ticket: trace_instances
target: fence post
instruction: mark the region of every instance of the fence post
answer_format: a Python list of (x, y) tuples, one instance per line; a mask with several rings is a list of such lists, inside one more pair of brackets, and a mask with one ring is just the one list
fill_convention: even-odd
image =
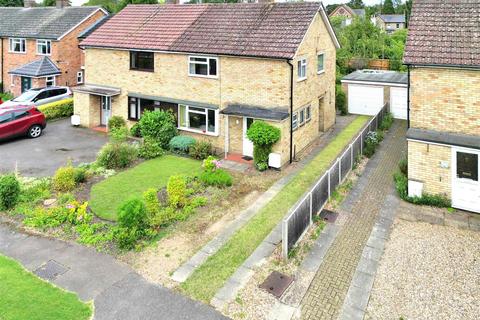
[(331, 171), (329, 168), (328, 172), (327, 177), (328, 175), (328, 197), (327, 202), (330, 198), (331, 194)]
[(339, 167), (339, 185), (340, 185), (342, 180), (341, 175), (342, 172), (341, 167), (341, 157), (338, 161)]
[[(353, 169), (354, 160), (353, 151), (353, 144), (350, 144), (351, 158), (351, 169)], [(354, 142), (355, 144), (355, 141)]]
[(288, 260), (288, 222), (285, 218), (282, 223), (282, 250), (283, 256), (285, 260)]
[(308, 225), (311, 225), (313, 221), (313, 193), (311, 190), (310, 195), (310, 224)]

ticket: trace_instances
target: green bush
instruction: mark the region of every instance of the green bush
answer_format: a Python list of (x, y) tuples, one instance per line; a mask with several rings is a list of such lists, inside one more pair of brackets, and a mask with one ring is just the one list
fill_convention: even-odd
[(74, 173), (74, 180), (76, 184), (79, 184), (85, 182), (87, 178), (87, 170), (83, 168), (75, 168)]
[(169, 143), (169, 147), (172, 152), (182, 153), (186, 154), (189, 150), (196, 142), (196, 140), (192, 137), (184, 135), (179, 135), (181, 136), (176, 136), (171, 139)]
[(144, 232), (143, 231), (136, 228), (117, 227), (114, 231), (113, 233), (113, 237), (116, 241), (120, 249), (124, 249), (129, 250), (134, 248), (139, 239), (140, 239), (144, 236)]
[(206, 171), (202, 172), (199, 176), (200, 181), (209, 186), (224, 187), (231, 186), (233, 183), (233, 179), (231, 175), (226, 171), (222, 169), (216, 169), (218, 170), (210, 171)]
[(163, 155), (164, 151), (161, 147), (160, 143), (153, 139), (149, 137), (147, 137), (147, 139), (146, 137), (141, 145), (140, 144), (139, 153), (140, 157), (144, 158), (145, 159), (151, 159), (159, 157)]
[[(4, 102), (11, 100), (14, 98), (13, 94), (10, 92), (2, 92), (4, 93), (0, 93), (0, 99)], [(0, 81), (0, 89), (2, 84)]]
[(399, 163), (399, 168), (401, 173), (406, 176), (408, 176), (408, 161), (407, 157), (402, 158)]
[(38, 108), (45, 116), (47, 120), (51, 120), (55, 119), (68, 117), (73, 115), (73, 99), (71, 98), (66, 99), (54, 102), (39, 106)]
[(387, 113), (386, 113), (379, 126), (379, 129), (384, 131), (389, 129), (393, 123), (394, 119), (393, 116), (394, 115), (389, 112)]
[(378, 136), (377, 132), (373, 132), (372, 131), (368, 132), (366, 137), (365, 142), (363, 149), (363, 154), (368, 158), (372, 157), (379, 143)]
[(63, 206), (47, 208), (37, 207), (28, 212), (25, 213), (26, 217), (23, 221), (24, 225), (41, 229), (53, 228), (61, 225), (66, 222), (69, 214), (69, 209)]
[(185, 177), (178, 175), (172, 175), (169, 179), (167, 185), (167, 190), (169, 205), (175, 208), (177, 208), (185, 206), (187, 199), (187, 190), (186, 181)]
[(145, 111), (142, 116), (139, 122), (141, 134), (144, 137), (150, 137), (158, 141), (163, 149), (167, 149), (169, 143), (172, 138), (178, 134), (177, 127), (174, 115), (171, 111)]
[(71, 191), (75, 188), (76, 184), (75, 178), (76, 172), (75, 168), (70, 165), (66, 165), (68, 166), (58, 168), (53, 177), (52, 182), (54, 190), (61, 192), (66, 192)]
[(337, 110), (341, 112), (339, 113), (342, 115), (347, 115), (348, 113), (347, 105), (346, 100), (346, 95), (344, 91), (343, 90), (341, 85), (336, 85), (336, 89), (335, 102)]
[(249, 140), (253, 142), (254, 146), (254, 162), (257, 168), (262, 171), (268, 168), (268, 158), (274, 144), (280, 139), (281, 135), (280, 129), (273, 126), (263, 121), (255, 120), (250, 127), (247, 132), (247, 136)]
[(129, 135), (129, 131), (127, 127), (116, 127), (109, 130), (110, 141), (113, 142), (119, 143), (128, 141), (127, 140)]
[(111, 130), (118, 129), (124, 127), (126, 127), (126, 122), (124, 118), (120, 116), (111, 116), (108, 122), (108, 129)]
[(120, 227), (125, 228), (132, 229), (136, 228), (141, 230), (148, 226), (148, 222), (147, 209), (143, 201), (137, 198), (133, 198), (125, 201), (120, 207), (118, 211), (118, 223)]
[(210, 172), (215, 171), (215, 170), (220, 168), (220, 163), (218, 159), (216, 157), (212, 156), (209, 156), (203, 161), (202, 166), (204, 170)]
[(215, 155), (212, 144), (210, 142), (206, 141), (196, 141), (194, 145), (190, 146), (189, 150), (189, 154), (192, 158), (200, 160), (206, 159), (207, 157)]
[(19, 182), (14, 174), (8, 174), (0, 176), (0, 210), (7, 210), (13, 208), (17, 203), (19, 199), (21, 191)]
[(111, 142), (102, 147), (97, 157), (97, 162), (99, 165), (108, 169), (123, 168), (129, 166), (132, 162), (136, 160), (138, 155), (138, 151), (136, 147), (130, 144), (125, 142), (121, 143), (115, 142)]
[(136, 137), (142, 137), (141, 133), (141, 129), (139, 123), (137, 122), (131, 127), (130, 132), (131, 136)]
[(153, 188), (148, 188), (143, 194), (143, 200), (145, 204), (147, 215), (150, 222), (156, 215), (157, 215), (160, 210), (160, 206), (157, 194), (157, 190)]

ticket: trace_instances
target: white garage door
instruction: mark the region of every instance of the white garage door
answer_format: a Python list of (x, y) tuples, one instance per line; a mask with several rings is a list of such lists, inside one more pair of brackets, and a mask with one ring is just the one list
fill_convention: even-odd
[(355, 114), (370, 115), (374, 115), (378, 113), (383, 106), (384, 102), (384, 88), (380, 87), (363, 85), (349, 84), (348, 87), (348, 103), (349, 113)]
[(407, 119), (407, 88), (394, 87), (390, 87), (390, 109), (394, 117), (394, 118), (401, 119)]

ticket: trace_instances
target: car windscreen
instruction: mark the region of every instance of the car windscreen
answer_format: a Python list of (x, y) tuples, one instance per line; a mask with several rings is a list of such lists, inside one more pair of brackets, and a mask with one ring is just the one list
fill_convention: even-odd
[(38, 91), (27, 91), (25, 92), (11, 101), (15, 102), (30, 102), (38, 93)]

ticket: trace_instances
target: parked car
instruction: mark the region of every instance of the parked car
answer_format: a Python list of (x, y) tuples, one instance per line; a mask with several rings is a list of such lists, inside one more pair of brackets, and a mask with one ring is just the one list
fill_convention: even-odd
[(44, 88), (36, 88), (26, 91), (19, 96), (11, 100), (4, 102), (0, 107), (2, 108), (6, 107), (19, 106), (31, 105), (38, 106), (72, 97), (72, 91), (67, 87), (46, 87)]
[(31, 138), (36, 138), (41, 135), (46, 126), (46, 120), (44, 114), (35, 107), (33, 106), (13, 106), (15, 107), (0, 108), (0, 140), (3, 139), (26, 135)]

